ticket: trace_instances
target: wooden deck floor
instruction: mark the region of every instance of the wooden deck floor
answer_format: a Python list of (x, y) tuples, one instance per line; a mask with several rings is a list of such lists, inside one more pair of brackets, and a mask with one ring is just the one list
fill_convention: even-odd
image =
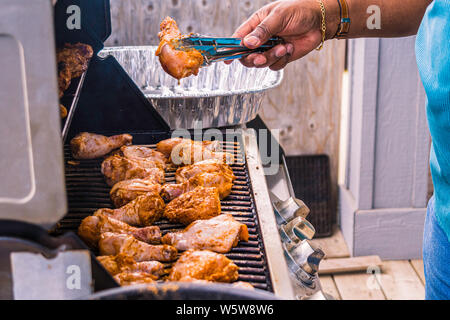
[[(398, 260), (394, 261), (382, 261), (381, 269), (376, 267), (360, 272), (338, 273), (327, 275), (320, 275), (321, 284), (325, 292), (331, 294), (334, 298), (342, 300), (423, 300), (425, 295), (424, 282), (425, 284), (422, 260)], [(349, 257), (349, 252), (342, 235), (339, 229), (336, 229), (332, 237), (313, 240), (321, 246), (326, 254), (326, 259), (342, 258)]]

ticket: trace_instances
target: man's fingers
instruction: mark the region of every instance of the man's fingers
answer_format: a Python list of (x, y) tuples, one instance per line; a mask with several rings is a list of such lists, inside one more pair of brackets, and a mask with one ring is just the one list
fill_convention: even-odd
[(294, 45), (291, 43), (287, 43), (286, 46), (287, 55), (291, 55), (290, 56), (294, 53)]
[(260, 67), (266, 65), (267, 65), (267, 59), (263, 54), (257, 53), (253, 53), (239, 60), (245, 67), (253, 68), (256, 67)]
[(271, 37), (281, 31), (283, 27), (283, 22), (278, 15), (271, 13), (267, 16), (255, 27), (253, 31), (246, 35), (243, 40), (244, 45), (251, 49), (256, 48), (268, 41)]
[(258, 10), (254, 13), (243, 23), (239, 26), (232, 36), (233, 37), (243, 38), (254, 30), (272, 10), (277, 4), (276, 2), (273, 2), (266, 5)]
[(263, 54), (259, 54), (253, 59), (253, 63), (255, 67), (263, 67), (268, 64), (268, 58)]
[(280, 44), (269, 50), (263, 53), (253, 53), (244, 58), (240, 60), (243, 65), (247, 67), (259, 67), (257, 68), (267, 67), (275, 63), (282, 57), (288, 54), (288, 45)]
[(278, 45), (273, 48), (263, 53), (263, 55), (266, 59), (265, 60), (267, 61), (263, 62), (261, 58), (261, 63), (255, 62), (256, 67), (266, 67), (270, 66), (278, 61), (287, 54), (287, 50), (285, 45)]
[(251, 54), (239, 60), (245, 67), (250, 67), (248, 68), (255, 67), (254, 60), (259, 54), (253, 53), (255, 54)]
[(283, 69), (290, 61), (291, 57), (290, 55), (287, 55), (281, 58), (276, 62), (269, 67), (271, 70), (276, 71)]
[(261, 22), (261, 18), (260, 20), (261, 15), (258, 11), (251, 16), (245, 22), (241, 24), (233, 34), (232, 37), (239, 38), (243, 38), (254, 30), (257, 25)]

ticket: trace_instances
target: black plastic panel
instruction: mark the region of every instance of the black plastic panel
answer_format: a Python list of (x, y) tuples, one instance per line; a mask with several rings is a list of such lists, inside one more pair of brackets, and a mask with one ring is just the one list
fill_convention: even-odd
[(115, 59), (111, 56), (104, 59), (96, 57), (91, 60), (87, 74), (79, 100), (77, 109), (72, 122), (68, 137), (69, 139), (78, 133), (84, 131), (92, 132), (103, 131), (128, 132), (144, 131), (147, 132), (168, 132), (170, 128), (136, 85)]
[[(103, 47), (103, 42), (110, 36), (111, 32), (110, 7), (109, 0), (59, 0), (54, 7), (55, 13), (54, 17), (56, 43), (57, 47), (61, 47), (66, 43), (75, 43), (79, 42), (91, 45), (93, 48), (96, 55)], [(74, 5), (80, 8), (80, 14), (81, 28), (70, 30), (67, 26), (67, 21), (71, 15), (71, 11), (67, 9)]]

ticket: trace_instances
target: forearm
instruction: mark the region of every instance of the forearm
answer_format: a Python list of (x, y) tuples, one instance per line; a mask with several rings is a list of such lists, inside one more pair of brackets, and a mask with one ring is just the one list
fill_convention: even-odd
[[(370, 37), (392, 37), (407, 36), (416, 34), (424, 14), (427, 7), (432, 1), (427, 0), (347, 0), (351, 22), (349, 32), (347, 38)], [(333, 38), (337, 31), (340, 19), (340, 12), (338, 0), (323, 0), (326, 11), (327, 39)], [(380, 8), (380, 28), (369, 28), (367, 22), (370, 16), (374, 14), (373, 12), (367, 12), (369, 7), (374, 5)]]

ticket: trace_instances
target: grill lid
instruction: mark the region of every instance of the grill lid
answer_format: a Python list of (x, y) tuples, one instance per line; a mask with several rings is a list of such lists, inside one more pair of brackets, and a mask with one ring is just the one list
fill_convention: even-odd
[(0, 65), (2, 71), (0, 75), (0, 118), (2, 122), (0, 126), (0, 149), (2, 153), (0, 160), (0, 218), (20, 220), (48, 226), (60, 219), (66, 211), (65, 192), (63, 175), (62, 150), (60, 135), (60, 118), (58, 106), (54, 40), (49, 35), (53, 34), (53, 15), (51, 2), (47, 0), (36, 0), (31, 2), (26, 0), (5, 0), (0, 2)]
[[(0, 147), (2, 154), (0, 161), (0, 218), (20, 220), (40, 225), (48, 228), (55, 224), (67, 211), (61, 138), (61, 121), (59, 111), (57, 90), (55, 45), (52, 34), (56, 31), (56, 44), (83, 42), (91, 45), (96, 53), (103, 48), (103, 42), (110, 34), (110, 23), (109, 0), (59, 0), (54, 9), (49, 0), (36, 0), (31, 4), (26, 0), (5, 0), (0, 3), (0, 52), (2, 56), (0, 67), (4, 71), (0, 77), (0, 96), (1, 106)], [(74, 103), (65, 102), (73, 121), (63, 135), (68, 139), (81, 131), (113, 130), (120, 131), (134, 130), (157, 131), (169, 131), (168, 126), (113, 57), (102, 59), (95, 55), (91, 60), (83, 82), (72, 99)], [(80, 9), (81, 29), (68, 28), (68, 19), (74, 11), (69, 8)]]

